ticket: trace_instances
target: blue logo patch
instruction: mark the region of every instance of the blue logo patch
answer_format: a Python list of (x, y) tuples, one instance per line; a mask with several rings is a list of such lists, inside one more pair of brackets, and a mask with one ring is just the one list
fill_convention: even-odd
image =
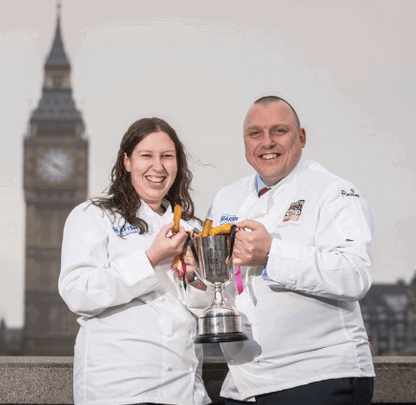
[(229, 223), (233, 224), (237, 222), (238, 218), (238, 216), (230, 214), (224, 214), (221, 216), (220, 223), (219, 221), (220, 225), (222, 225), (228, 223)]
[[(113, 227), (113, 230), (119, 237), (123, 237), (127, 236), (131, 234), (140, 233), (139, 229), (137, 227), (130, 225), (128, 225), (122, 228), (120, 227)], [(121, 230), (121, 234), (120, 232)]]

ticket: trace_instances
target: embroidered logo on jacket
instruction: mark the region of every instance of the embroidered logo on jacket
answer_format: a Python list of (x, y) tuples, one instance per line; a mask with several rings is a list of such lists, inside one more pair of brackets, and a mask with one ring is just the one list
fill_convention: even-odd
[(283, 222), (290, 221), (288, 220), (298, 221), (302, 212), (303, 207), (305, 200), (299, 200), (299, 201), (292, 203), (291, 204), (284, 217), (282, 221)]
[(238, 218), (238, 216), (230, 214), (223, 214), (220, 219), (220, 225), (227, 223), (233, 223), (237, 222)]
[(341, 191), (342, 196), (352, 196), (360, 198), (360, 195), (356, 193), (354, 189), (352, 188), (351, 187), (350, 192), (348, 192), (344, 190)]
[[(113, 231), (118, 235), (116, 236), (123, 237), (128, 236), (128, 235), (136, 233), (140, 233), (139, 229), (136, 226), (128, 225), (121, 230), (121, 227), (113, 227)], [(121, 234), (120, 235), (120, 230), (121, 232)]]

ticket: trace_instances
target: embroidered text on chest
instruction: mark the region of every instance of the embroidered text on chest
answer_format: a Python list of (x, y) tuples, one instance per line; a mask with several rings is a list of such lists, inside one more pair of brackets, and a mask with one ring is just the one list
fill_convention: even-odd
[(290, 221), (288, 220), (298, 221), (302, 212), (303, 207), (305, 200), (299, 200), (299, 201), (292, 203), (291, 204), (284, 217), (282, 221), (283, 222)]
[[(120, 237), (124, 237), (128, 235), (136, 233), (140, 233), (140, 231), (136, 226), (128, 225), (121, 229), (121, 227), (114, 227), (113, 225), (113, 231)], [(121, 230), (121, 234), (120, 232)]]
[(220, 225), (227, 223), (234, 223), (238, 220), (238, 216), (229, 214), (223, 214), (220, 219)]

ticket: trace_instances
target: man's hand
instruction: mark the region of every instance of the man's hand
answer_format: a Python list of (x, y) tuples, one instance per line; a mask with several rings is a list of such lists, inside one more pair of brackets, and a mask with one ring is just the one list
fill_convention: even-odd
[(263, 225), (256, 221), (247, 219), (236, 224), (237, 229), (233, 254), (233, 264), (239, 266), (258, 266), (266, 264), (272, 241), (272, 238), (269, 233)]

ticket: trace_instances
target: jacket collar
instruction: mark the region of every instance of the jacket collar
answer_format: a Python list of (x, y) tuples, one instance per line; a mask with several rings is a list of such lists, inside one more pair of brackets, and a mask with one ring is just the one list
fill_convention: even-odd
[(272, 205), (274, 205), (274, 199), (278, 193), (279, 193), (297, 177), (300, 172), (302, 172), (307, 165), (307, 161), (302, 156), (295, 168), (284, 178), (275, 185), (270, 188), (272, 189), (261, 198), (258, 198), (258, 195), (256, 187), (256, 179), (257, 173), (252, 176), (251, 185), (251, 191), (240, 208), (238, 215), (241, 218), (248, 218), (255, 219), (264, 215), (269, 211)]

